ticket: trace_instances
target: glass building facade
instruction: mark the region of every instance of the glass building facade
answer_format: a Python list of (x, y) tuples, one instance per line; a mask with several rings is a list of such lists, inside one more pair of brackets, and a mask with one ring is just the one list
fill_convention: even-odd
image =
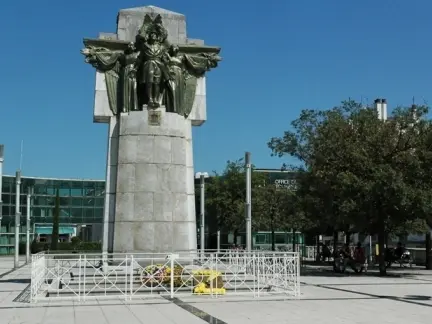
[[(52, 231), (53, 214), (57, 189), (58, 190), (60, 198), (60, 226), (59, 231), (61, 235), (79, 236), (82, 240), (91, 241), (101, 241), (105, 191), (105, 180), (97, 180), (55, 179), (31, 177), (21, 177), (20, 209), (21, 215), (20, 240), (24, 242), (26, 238), (27, 202), (27, 193), (32, 191), (30, 202), (30, 229), (31, 237), (49, 235)], [(16, 182), (15, 176), (3, 176), (2, 195), (2, 215), (0, 231), (0, 254), (10, 254), (14, 253)]]

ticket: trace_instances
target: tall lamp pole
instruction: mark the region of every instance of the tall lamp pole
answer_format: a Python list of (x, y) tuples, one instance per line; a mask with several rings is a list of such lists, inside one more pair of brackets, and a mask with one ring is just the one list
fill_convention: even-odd
[(246, 216), (245, 214), (246, 222), (246, 250), (251, 253), (252, 247), (252, 239), (251, 212), (251, 153), (246, 151), (245, 156), (246, 178), (246, 193), (245, 210)]
[(196, 179), (200, 179), (200, 249), (203, 256), (205, 249), (205, 179), (209, 177), (209, 176), (207, 172), (198, 172), (194, 175)]
[(14, 264), (14, 268), (18, 268), (19, 266), (19, 244), (20, 222), (20, 215), (21, 217), (20, 208), (20, 195), (21, 175), (21, 171), (17, 171), (16, 174), (16, 190), (15, 211), (15, 253)]
[(30, 228), (31, 224), (30, 220), (31, 206), (31, 200), (33, 192), (32, 188), (30, 187), (28, 187), (27, 200), (27, 206), (26, 204), (27, 210), (26, 229), (26, 263), (29, 263), (30, 261)]

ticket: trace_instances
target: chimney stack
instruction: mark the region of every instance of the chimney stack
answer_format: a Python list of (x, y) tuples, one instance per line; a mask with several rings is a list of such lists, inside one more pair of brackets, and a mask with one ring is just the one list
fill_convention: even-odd
[(375, 102), (375, 109), (377, 110), (378, 114), (378, 118), (381, 120), (387, 120), (387, 103), (386, 99), (375, 99), (374, 104)]

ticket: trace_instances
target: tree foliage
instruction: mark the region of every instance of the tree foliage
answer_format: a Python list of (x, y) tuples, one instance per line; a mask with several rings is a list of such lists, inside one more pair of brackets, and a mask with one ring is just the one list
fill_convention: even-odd
[[(256, 172), (252, 172), (252, 228), (255, 230), (267, 230), (273, 232), (282, 230), (290, 232), (293, 228), (300, 230), (311, 227), (311, 222), (300, 207), (301, 201), (298, 200), (294, 191), (286, 188), (279, 188), (269, 182), (269, 178), (266, 173)], [(245, 224), (246, 171), (243, 158), (235, 161), (228, 161), (225, 170), (219, 174), (215, 172), (213, 177), (211, 177), (207, 183), (206, 190), (206, 205), (209, 213), (217, 215), (219, 227), (235, 232), (245, 231)], [(274, 249), (274, 235), (272, 235), (273, 247)]]
[[(206, 187), (206, 204), (209, 210), (217, 216), (219, 226), (236, 232), (245, 229), (245, 208), (246, 186), (246, 167), (243, 159), (239, 159), (234, 161), (228, 161), (226, 167), (222, 173), (214, 172), (214, 176), (210, 178)], [(263, 183), (262, 175), (252, 172), (252, 191)], [(258, 221), (254, 216), (252, 225), (255, 227)]]
[(375, 109), (365, 108), (353, 101), (345, 101), (338, 107), (324, 111), (305, 110), (301, 112), (300, 117), (292, 123), (293, 130), (285, 132), (282, 137), (272, 138), (268, 144), (275, 156), (291, 155), (303, 163), (299, 180), (299, 193), (306, 211), (319, 214), (320, 227), (331, 226), (338, 230), (353, 229), (360, 232), (379, 233), (381, 246), (389, 232), (401, 232), (424, 231), (425, 223), (432, 211), (432, 175), (429, 167), (432, 161), (432, 130), (430, 121), (426, 117), (429, 108), (423, 106), (398, 108), (393, 111), (392, 117), (385, 121), (380, 120)]

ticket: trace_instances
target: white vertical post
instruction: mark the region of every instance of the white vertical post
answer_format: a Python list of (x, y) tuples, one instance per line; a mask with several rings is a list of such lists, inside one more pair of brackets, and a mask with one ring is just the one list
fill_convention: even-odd
[(4, 153), (4, 145), (0, 144), (0, 232), (1, 230), (2, 212), (2, 206), (3, 202), (2, 201), (2, 183), (3, 171)]
[(218, 230), (217, 233), (217, 252), (219, 255), (220, 251), (220, 230)]
[(205, 245), (205, 178), (208, 178), (209, 176), (207, 172), (197, 172), (195, 175), (195, 179), (200, 179), (200, 243), (201, 257), (204, 257)]
[(31, 207), (31, 203), (32, 191), (30, 187), (28, 187), (27, 200), (27, 206), (26, 204), (27, 210), (26, 229), (26, 263), (29, 263), (30, 261), (30, 228), (31, 224), (30, 219)]
[(20, 195), (21, 175), (21, 171), (17, 171), (16, 174), (16, 190), (15, 211), (15, 253), (14, 264), (14, 268), (18, 268), (19, 266), (19, 244), (20, 222), (20, 215), (21, 217), (20, 208)]
[(175, 269), (174, 258), (175, 258), (173, 254), (171, 254), (170, 257), (170, 265), (171, 269), (170, 278), (170, 297), (171, 299), (174, 298), (174, 282), (175, 278), (174, 277)]
[(372, 248), (372, 237), (373, 236), (369, 235), (369, 260), (371, 265), (373, 261)]
[(205, 250), (205, 179), (204, 174), (200, 174), (200, 226), (200, 245), (202, 253), (203, 254)]
[(252, 248), (252, 235), (251, 230), (252, 232), (251, 219), (251, 156), (250, 152), (246, 152), (245, 156), (246, 172), (246, 200), (245, 204), (246, 220), (246, 249), (249, 253), (250, 252)]

